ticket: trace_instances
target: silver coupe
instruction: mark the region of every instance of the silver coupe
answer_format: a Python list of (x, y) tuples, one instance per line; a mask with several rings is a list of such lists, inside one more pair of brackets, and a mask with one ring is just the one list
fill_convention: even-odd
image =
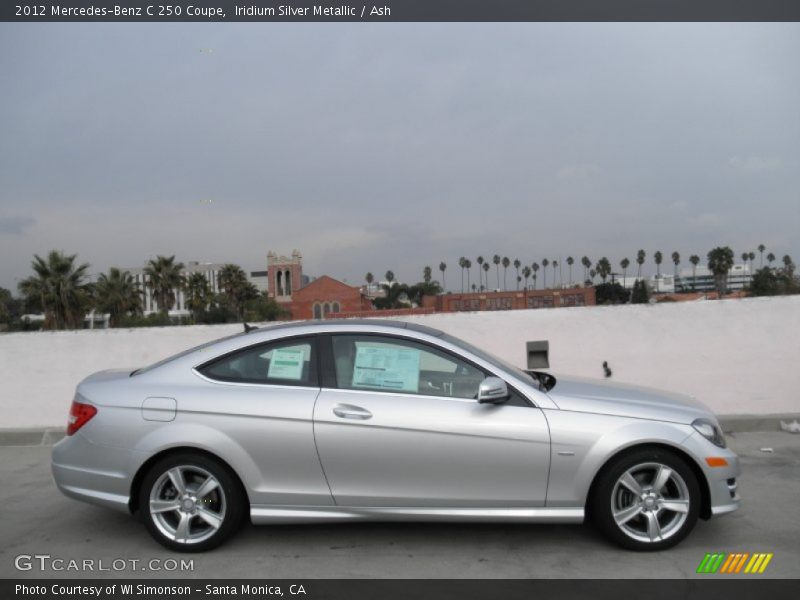
[(294, 323), (258, 329), (197, 347), (145, 368), (101, 371), (79, 383), (70, 411), (67, 436), (52, 449), (52, 470), (57, 486), (66, 496), (139, 515), (154, 538), (172, 550), (205, 551), (225, 541), (248, 518), (255, 524), (338, 522), (351, 520), (581, 522), (588, 518), (611, 540), (631, 550), (657, 550), (676, 545), (702, 519), (731, 512), (741, 504), (736, 488), (740, 467), (711, 411), (689, 397), (646, 389), (522, 370), (472, 345), (432, 328), (395, 321), (348, 320)]

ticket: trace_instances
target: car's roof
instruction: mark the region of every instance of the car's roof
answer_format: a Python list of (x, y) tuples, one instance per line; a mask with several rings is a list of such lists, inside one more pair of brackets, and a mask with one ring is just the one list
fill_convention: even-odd
[[(334, 329), (348, 329), (366, 327), (373, 327), (405, 329), (438, 337), (445, 335), (442, 331), (431, 327), (403, 321), (384, 319), (337, 319), (335, 320), (309, 321), (302, 321), (283, 323), (265, 328), (271, 332), (275, 331), (314, 327), (318, 327), (327, 331)], [(261, 331), (259, 328), (252, 331)]]

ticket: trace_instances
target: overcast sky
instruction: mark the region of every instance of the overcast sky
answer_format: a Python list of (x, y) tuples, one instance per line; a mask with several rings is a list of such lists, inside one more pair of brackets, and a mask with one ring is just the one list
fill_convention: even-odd
[(635, 259), (636, 250), (680, 252), (686, 265), (689, 255), (726, 243), (739, 255), (763, 242), (776, 256), (800, 254), (800, 24), (14, 24), (2, 23), (0, 35), (0, 286), (16, 289), (17, 280), (30, 274), (31, 255), (57, 249), (76, 254), (97, 274), (110, 266), (135, 267), (162, 253), (185, 261), (235, 262), (249, 269), (265, 267), (267, 250), (303, 252), (306, 274), (328, 274), (358, 284), (368, 270), (380, 277), (390, 267), (402, 281), (419, 281), (423, 267), (447, 261), (449, 286), (459, 281), (457, 257), (500, 254), (530, 262), (580, 256)]

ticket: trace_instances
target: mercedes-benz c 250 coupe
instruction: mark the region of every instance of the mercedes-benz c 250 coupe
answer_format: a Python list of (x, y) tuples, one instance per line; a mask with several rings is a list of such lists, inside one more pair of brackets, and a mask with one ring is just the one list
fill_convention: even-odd
[(52, 449), (52, 470), (59, 489), (70, 497), (140, 515), (149, 532), (166, 547), (186, 551), (208, 550), (226, 540), (247, 517), (255, 524), (375, 520), (501, 521), (579, 523), (588, 517), (613, 541), (632, 550), (660, 550), (680, 542), (701, 519), (734, 511), (740, 504), (737, 488), (739, 462), (710, 411), (687, 396), (522, 370), (472, 345), (431, 328), (394, 321), (343, 321), (291, 323), (255, 330), (197, 347), (143, 369), (99, 371), (79, 383), (70, 412), (67, 436)]

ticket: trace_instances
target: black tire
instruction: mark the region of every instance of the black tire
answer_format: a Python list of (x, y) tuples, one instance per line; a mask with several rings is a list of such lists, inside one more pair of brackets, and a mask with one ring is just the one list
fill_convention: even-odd
[[(598, 475), (586, 508), (592, 521), (605, 536), (617, 544), (627, 549), (641, 551), (659, 551), (675, 546), (689, 534), (696, 524), (700, 512), (701, 494), (699, 483), (692, 469), (676, 453), (660, 448), (643, 448), (625, 453), (613, 459)], [(663, 487), (655, 492), (651, 491), (659, 473), (658, 464), (665, 468), (661, 472), (665, 474), (670, 470), (672, 474)], [(621, 479), (628, 473), (635, 481), (625, 478), (632, 488), (639, 484), (640, 494), (636, 494)], [(621, 524), (616, 522), (615, 511), (621, 520), (629, 519)], [(684, 500), (688, 501), (688, 510), (684, 511)]]
[[(191, 452), (181, 452), (168, 456), (154, 464), (144, 477), (139, 493), (140, 514), (150, 534), (161, 544), (169, 549), (184, 552), (203, 552), (219, 546), (238, 529), (244, 516), (246, 501), (240, 484), (229, 468), (218, 460), (203, 454)], [(181, 495), (175, 479), (175, 473), (179, 473), (185, 492)], [(163, 503), (164, 511), (156, 511), (156, 503)], [(204, 484), (212, 489), (207, 494), (203, 488)], [(193, 492), (202, 492), (202, 496)], [(168, 508), (174, 504), (176, 508)]]

